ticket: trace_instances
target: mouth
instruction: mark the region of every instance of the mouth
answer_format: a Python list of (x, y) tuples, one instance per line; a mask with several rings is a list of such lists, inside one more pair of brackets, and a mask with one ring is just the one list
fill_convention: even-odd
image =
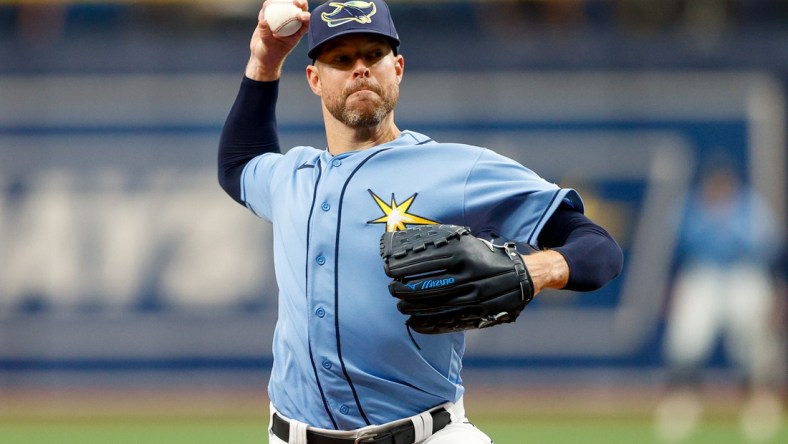
[(359, 89), (350, 93), (349, 96), (358, 95), (373, 94), (377, 94), (374, 90), (368, 89)]
[(355, 87), (349, 90), (347, 94), (348, 97), (355, 94), (360, 93), (373, 93), (379, 95), (381, 94), (371, 85), (362, 84)]
[(360, 102), (376, 101), (380, 96), (374, 90), (368, 89), (359, 89), (350, 93), (346, 96), (346, 100)]

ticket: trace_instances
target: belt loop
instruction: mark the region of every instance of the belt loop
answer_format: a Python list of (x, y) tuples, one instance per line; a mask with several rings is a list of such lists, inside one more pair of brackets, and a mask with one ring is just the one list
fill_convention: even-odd
[(417, 444), (430, 437), (433, 433), (433, 419), (430, 412), (425, 412), (410, 418), (414, 428), (414, 440)]
[(305, 423), (299, 422), (291, 419), (289, 422), (289, 444), (307, 444), (307, 429), (308, 425)]
[(441, 406), (450, 413), (452, 423), (464, 421), (465, 415), (464, 402), (463, 397), (461, 397), (456, 403), (448, 402)]
[(424, 430), (425, 436), (423, 439), (430, 437), (433, 433), (433, 417), (430, 412), (426, 412), (419, 416), (421, 416), (423, 420), (424, 424)]

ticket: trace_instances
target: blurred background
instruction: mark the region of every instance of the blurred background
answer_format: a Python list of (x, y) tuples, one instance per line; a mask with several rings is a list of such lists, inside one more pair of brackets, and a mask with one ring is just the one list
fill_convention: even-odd
[[(786, 252), (786, 89), (788, 85), (788, 0), (467, 0), (423, 1), (389, 0), (407, 64), (397, 118), (400, 127), (426, 133), (438, 140), (479, 144), (515, 158), (553, 182), (580, 190), (590, 217), (609, 229), (625, 250), (624, 274), (604, 289), (588, 294), (555, 292), (535, 300), (516, 324), (469, 334), (464, 373), (470, 414), (498, 443), (545, 442), (786, 442)], [(238, 89), (261, 2), (243, 0), (207, 1), (112, 1), (0, 0), (0, 442), (265, 442), (266, 392), (277, 292), (270, 253), (270, 228), (224, 195), (216, 183), (214, 164), (220, 130)], [(318, 102), (305, 85), (306, 44), (302, 41), (285, 64), (278, 110), (282, 146), (325, 145)]]

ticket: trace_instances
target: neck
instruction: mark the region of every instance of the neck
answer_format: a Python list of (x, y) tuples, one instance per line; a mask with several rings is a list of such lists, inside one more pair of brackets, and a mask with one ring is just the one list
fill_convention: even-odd
[(333, 119), (326, 121), (326, 134), (328, 146), (328, 151), (335, 156), (346, 152), (362, 150), (381, 145), (392, 141), (398, 137), (401, 132), (393, 121), (393, 113), (391, 113), (380, 124), (371, 127), (357, 128), (351, 128)]

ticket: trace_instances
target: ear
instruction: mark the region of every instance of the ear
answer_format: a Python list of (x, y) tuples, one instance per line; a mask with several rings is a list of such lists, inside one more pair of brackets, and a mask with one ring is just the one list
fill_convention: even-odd
[(396, 57), (395, 62), (395, 71), (398, 81), (398, 83), (401, 83), (404, 73), (404, 57), (400, 54), (399, 53)]
[(308, 83), (314, 94), (321, 96), (322, 90), (320, 82), (319, 73), (318, 68), (314, 65), (308, 65), (306, 68), (306, 76)]

